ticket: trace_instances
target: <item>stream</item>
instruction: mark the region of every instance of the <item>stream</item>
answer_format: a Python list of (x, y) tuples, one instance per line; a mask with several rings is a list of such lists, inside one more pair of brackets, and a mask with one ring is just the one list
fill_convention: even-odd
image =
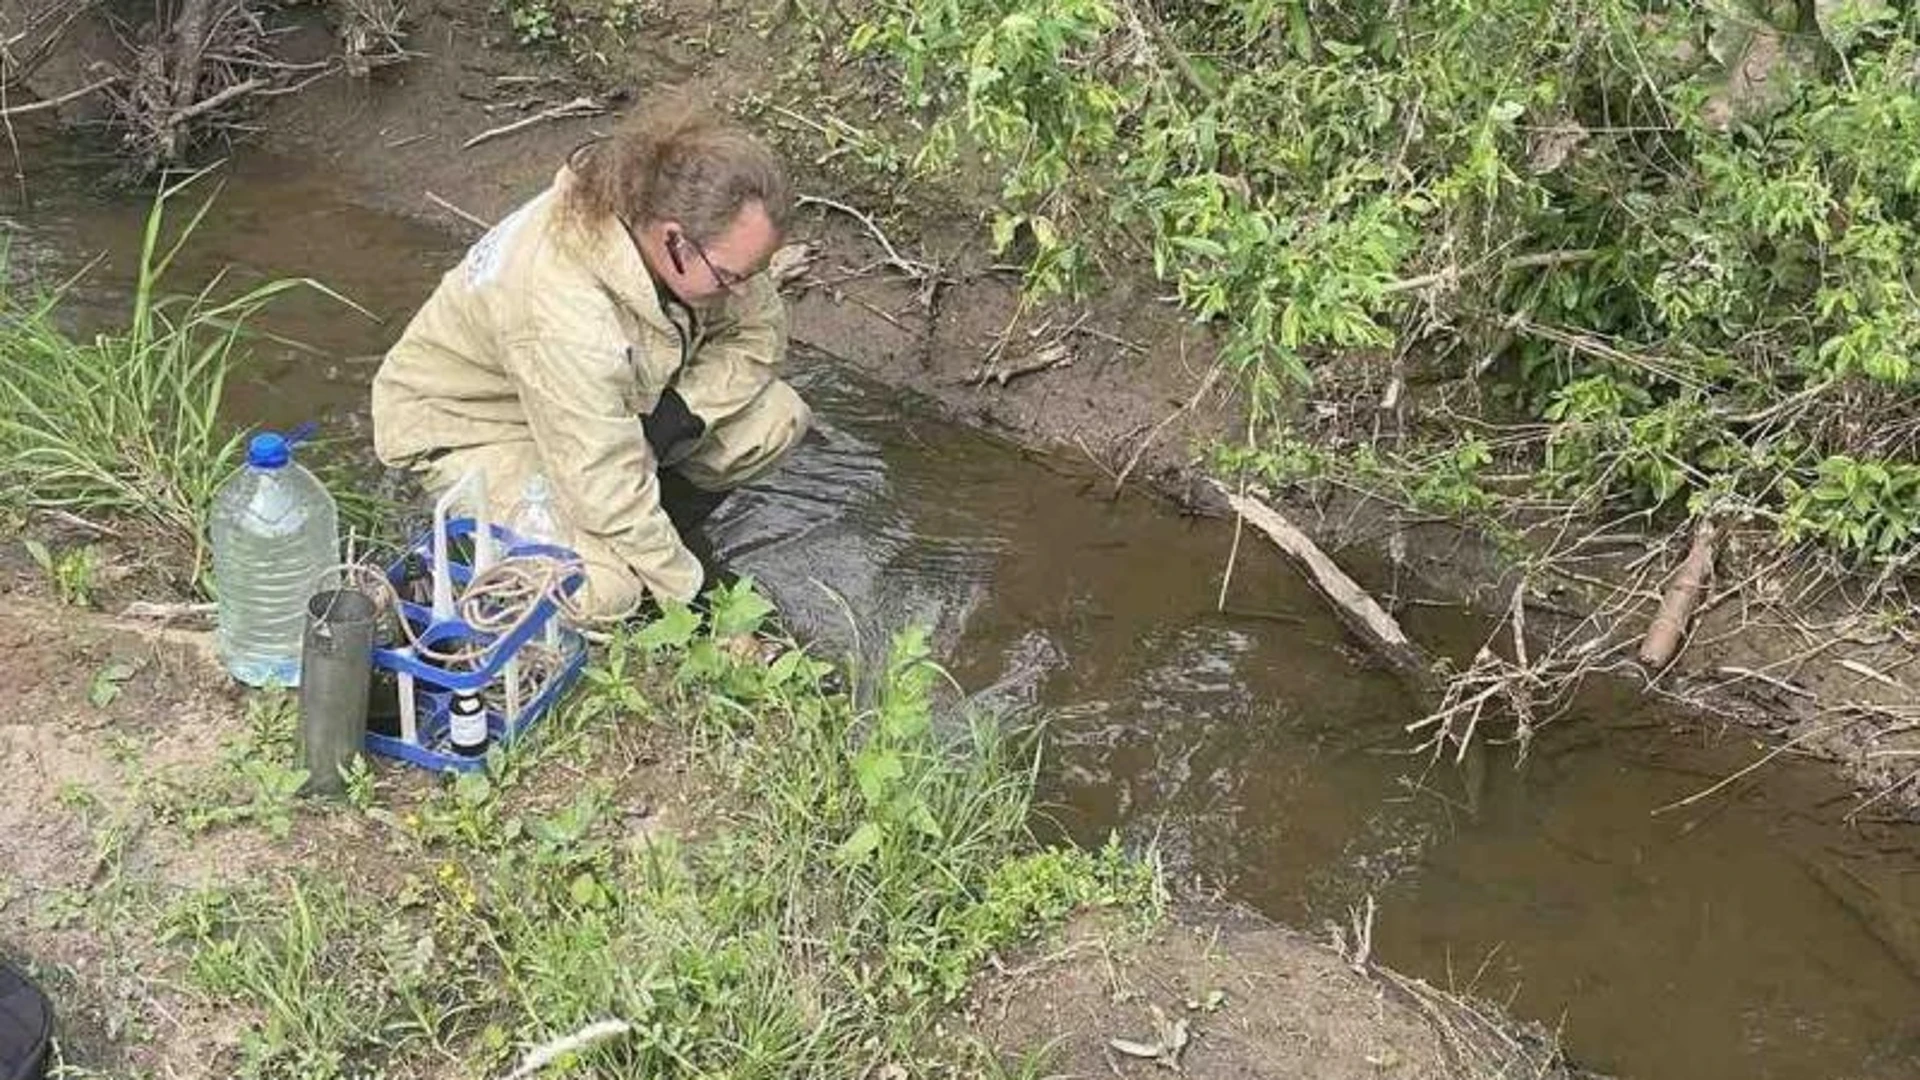
[[(1647, 1080), (1885, 1080), (1920, 1076), (1920, 986), (1898, 930), (1920, 918), (1920, 853), (1911, 829), (1867, 819), (1841, 824), (1855, 797), (1822, 766), (1784, 758), (1720, 795), (1668, 813), (1653, 813), (1752, 762), (1764, 749), (1739, 732), (1713, 733), (1620, 687), (1596, 685), (1536, 740), (1523, 766), (1494, 752), (1475, 807), (1451, 767), (1424, 768), (1403, 729), (1419, 709), (1393, 678), (1372, 667), (1305, 583), (1250, 534), (1240, 553), (1227, 615), (1216, 607), (1232, 524), (1188, 519), (1144, 495), (1107, 500), (1102, 483), (941, 419), (801, 347), (792, 377), (824, 425), (784, 472), (730, 500), (712, 526), (719, 548), (777, 597), (793, 624), (814, 635), (871, 642), (911, 620), (932, 624), (947, 666), (981, 703), (1048, 724), (1043, 833), (1099, 844), (1111, 833), (1158, 848), (1175, 878), (1203, 881), (1285, 923), (1316, 930), (1371, 895), (1378, 901), (1374, 956), (1409, 974), (1507, 1003), (1515, 1014), (1561, 1030), (1572, 1057), (1590, 1069)], [(276, 426), (317, 419), (329, 436), (367, 440), (363, 391), (382, 350), (463, 246), (437, 229), (349, 205), (318, 170), (243, 157), (174, 272), (173, 290), (193, 289), (224, 268), (236, 285), (265, 276), (309, 275), (350, 296), (380, 322), (303, 293), (274, 308), (266, 325), (320, 351), (264, 345), (232, 391), (231, 415)], [(61, 279), (98, 260), (70, 294), (75, 318), (111, 322), (123, 311), (147, 202), (94, 186), (95, 166), (48, 146), (27, 149), (29, 205), (10, 187), (0, 198), (13, 278)], [(1459, 610), (1419, 605), (1405, 615), (1409, 631), (1441, 653), (1470, 654), (1487, 627)]]

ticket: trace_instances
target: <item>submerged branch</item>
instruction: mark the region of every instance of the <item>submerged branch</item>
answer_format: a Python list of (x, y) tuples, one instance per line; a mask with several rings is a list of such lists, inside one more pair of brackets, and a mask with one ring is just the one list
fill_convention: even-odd
[(52, 98), (0, 109), (0, 117), (9, 120), (39, 112), (53, 110), (80, 100), (106, 89), (120, 82), (122, 77), (114, 75)]

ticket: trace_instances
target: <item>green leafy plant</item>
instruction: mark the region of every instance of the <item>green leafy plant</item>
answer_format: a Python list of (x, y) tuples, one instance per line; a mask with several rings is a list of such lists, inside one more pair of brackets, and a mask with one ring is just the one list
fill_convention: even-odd
[(547, 0), (507, 0), (502, 6), (509, 25), (520, 43), (529, 46), (546, 44), (558, 39), (560, 35), (560, 19), (553, 7)]
[(1861, 560), (1883, 559), (1910, 550), (1920, 523), (1920, 464), (1861, 461), (1842, 454), (1822, 459), (1817, 468), (1817, 481), (1807, 486), (1791, 481), (1787, 493), (1789, 502), (1782, 528), (1790, 539), (1819, 538), (1844, 553)]
[(102, 564), (99, 549), (93, 545), (82, 545), (64, 550), (56, 556), (40, 541), (29, 537), (22, 542), (32, 558), (49, 580), (62, 603), (83, 607), (93, 607), (98, 575)]
[[(1034, 294), (1069, 287), (1073, 273), (1150, 255), (1188, 313), (1212, 327), (1253, 411), (1255, 443), (1218, 456), (1267, 475), (1308, 478), (1329, 467), (1467, 520), (1537, 512), (1541, 495), (1568, 500), (1576, 511), (1653, 510), (1649, 523), (1710, 502), (1764, 520), (1814, 518), (1789, 530), (1884, 565), (1911, 554), (1913, 539), (1864, 502), (1789, 503), (1823, 484), (1823, 460), (1911, 463), (1920, 314), (1909, 265), (1920, 230), (1919, 22), (1896, 5), (1860, 0), (1797, 4), (1742, 0), (1655, 9), (1621, 0), (1478, 0), (1468, 5), (1336, 0), (1310, 5), (1251, 0), (1150, 11), (1090, 0), (882, 0), (850, 34), (853, 50), (887, 58), (926, 128), (915, 161), (926, 172), (979, 160), (1003, 180), (988, 226), (994, 246), (1025, 261)], [(1445, 408), (1415, 414), (1416, 439), (1365, 464), (1306, 433), (1302, 393), (1382, 393), (1350, 371), (1390, 349)], [(1545, 484), (1509, 495), (1474, 482), (1470, 451), (1449, 449), (1488, 424), (1514, 431), (1501, 455)]]
[(865, 819), (839, 847), (837, 856), (850, 862), (873, 858), (883, 845), (909, 830), (935, 842), (942, 838), (940, 827), (923, 795), (907, 782), (909, 757), (925, 743), (932, 721), (931, 685), (938, 671), (931, 665), (925, 633), (913, 632), (901, 635), (893, 645), (871, 727), (853, 762), (853, 774), (865, 808)]
[(124, 686), (138, 670), (135, 665), (121, 661), (116, 661), (107, 664), (95, 671), (89, 681), (87, 694), (89, 702), (95, 709), (104, 709), (112, 705), (119, 697)]

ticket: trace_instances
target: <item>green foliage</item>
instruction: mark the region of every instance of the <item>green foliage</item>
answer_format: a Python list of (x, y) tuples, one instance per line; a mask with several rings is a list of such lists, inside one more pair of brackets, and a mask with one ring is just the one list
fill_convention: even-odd
[(225, 742), (220, 761), (153, 774), (145, 780), (146, 794), (157, 817), (177, 824), (191, 834), (244, 825), (259, 826), (275, 839), (284, 840), (293, 830), (301, 791), (309, 776), (306, 770), (292, 766), (295, 757), (294, 734), (297, 717), (296, 700), (289, 695), (263, 694), (248, 700), (248, 731)]
[(1496, 499), (1481, 482), (1481, 472), (1493, 462), (1491, 447), (1479, 436), (1469, 436), (1458, 444), (1442, 452), (1418, 471), (1411, 496), (1416, 505), (1462, 518), (1470, 518), (1488, 511)]
[(57, 556), (43, 543), (31, 537), (22, 541), (30, 556), (54, 586), (56, 595), (62, 603), (83, 607), (93, 607), (96, 581), (101, 565), (100, 549), (93, 545), (83, 545), (63, 550)]
[(89, 680), (87, 696), (90, 704), (97, 709), (106, 709), (118, 698), (125, 683), (135, 674), (137, 669), (133, 665), (116, 660), (96, 670)]
[(558, 39), (560, 33), (559, 20), (549, 0), (506, 0), (502, 7), (507, 20), (517, 39), (523, 45), (542, 45)]
[(649, 25), (648, 0), (496, 0), (494, 9), (514, 35), (515, 42), (530, 48), (557, 48), (576, 61), (606, 64), (605, 48), (617, 46)]
[(1785, 527), (1790, 537), (1815, 536), (1841, 552), (1866, 562), (1911, 551), (1916, 531), (1920, 529), (1920, 464), (1860, 460), (1837, 454), (1818, 463), (1816, 482), (1808, 486), (1788, 481)]
[[(1910, 267), (1920, 227), (1920, 17), (1879, 0), (1737, 1), (1652, 8), (1629, 0), (1468, 0), (1420, 5), (1374, 0), (1181, 2), (1155, 11), (1098, 0), (876, 0), (850, 44), (891, 61), (929, 129), (917, 161), (927, 169), (979, 155), (1004, 177), (992, 240), (1028, 259), (1030, 287), (1040, 294), (1074, 285), (1072, 271), (1147, 252), (1188, 313), (1218, 329), (1225, 358), (1242, 377), (1264, 438), (1279, 440), (1300, 392), (1348, 355), (1393, 349), (1418, 362), (1423, 383), (1470, 379), (1491, 420), (1533, 422), (1531, 442), (1511, 448), (1545, 490), (1593, 511), (1617, 504), (1669, 512), (1729, 511), (1781, 522), (1783, 539), (1811, 538), (1882, 563), (1912, 554), (1914, 540), (1872, 497), (1822, 498), (1835, 458), (1886, 463), (1888, 480), (1860, 482), (1895, 499), (1920, 426), (1920, 315)], [(1498, 511), (1502, 498), (1471, 478), (1484, 465), (1446, 436), (1405, 449), (1414, 501), (1471, 517)], [(1301, 464), (1296, 448), (1275, 446), (1262, 465)]]
[(280, 888), (210, 889), (178, 896), (162, 914), (160, 940), (193, 945), (187, 973), (194, 986), (217, 999), (245, 1002), (258, 1011), (258, 1020), (241, 1029), (238, 1076), (247, 1080), (326, 1080), (369, 1074), (354, 1062), (415, 1031), (412, 1021), (441, 1016), (447, 1003), (428, 999), (440, 989), (423, 984), (408, 966), (410, 941), (389, 938), (399, 928), (376, 907), (357, 902), (346, 884), (340, 882), (291, 879)]

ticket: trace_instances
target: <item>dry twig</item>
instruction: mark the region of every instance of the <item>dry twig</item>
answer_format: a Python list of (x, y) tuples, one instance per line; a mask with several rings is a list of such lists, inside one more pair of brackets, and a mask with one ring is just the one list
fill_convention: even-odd
[(1751, 764), (1739, 770), (1707, 788), (1686, 797), (1653, 810), (1651, 814), (1655, 816), (1688, 806), (1710, 797), (1763, 767), (1783, 754), (1814, 739), (1837, 732), (1853, 721), (1842, 721), (1811, 729), (1782, 743)]
[(9, 120), (34, 113), (56, 109), (94, 94), (120, 82), (120, 76), (112, 75), (55, 97), (0, 109), (0, 117)]
[(552, 107), (517, 121), (486, 130), (467, 140), (462, 146), (462, 150), (469, 150), (487, 142), (513, 135), (539, 125), (560, 120), (604, 115), (605, 109), (590, 97), (580, 97), (564, 104)]
[(486, 220), (456, 205), (431, 191), (427, 191), (423, 194), (428, 201), (458, 218), (484, 231), (490, 230), (493, 226)]
[[(1166, 429), (1195, 408), (1210, 392), (1225, 367), (1217, 362), (1191, 397), (1153, 427), (1136, 447), (1116, 478), (1110, 491), (1109, 498), (1117, 498), (1127, 480), (1151, 447)], [(1183, 338), (1181, 352), (1185, 352), (1185, 343)]]
[(1237, 513), (1263, 533), (1308, 575), (1310, 582), (1327, 599), (1342, 622), (1422, 693), (1431, 692), (1434, 678), (1424, 653), (1385, 610), (1308, 537), (1268, 503), (1233, 490), (1214, 480), (1214, 487)]
[(921, 280), (937, 276), (938, 267), (905, 258), (872, 218), (854, 207), (832, 199), (817, 196), (801, 195), (796, 200), (797, 205), (816, 205), (839, 212), (852, 217), (863, 225), (867, 232), (879, 243), (886, 256), (885, 264), (893, 267), (912, 279)]

